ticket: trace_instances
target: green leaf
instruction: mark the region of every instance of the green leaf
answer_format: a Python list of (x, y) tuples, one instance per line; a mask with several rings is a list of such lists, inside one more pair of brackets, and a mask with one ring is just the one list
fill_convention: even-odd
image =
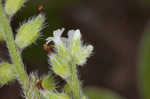
[(25, 23), (18, 29), (18, 33), (17, 33), (15, 41), (18, 47), (22, 49), (30, 45), (35, 42), (40, 35), (40, 32), (42, 28), (44, 20), (45, 19), (43, 15), (40, 14), (40, 15), (35, 18), (32, 18), (32, 19)]
[(141, 93), (142, 99), (150, 99), (150, 93), (149, 95), (150, 89), (150, 76), (149, 78), (150, 74), (150, 25), (149, 25), (145, 32), (144, 37), (141, 43), (140, 53), (139, 64), (139, 69), (138, 67), (139, 73), (138, 71), (139, 75), (139, 79), (140, 77), (139, 82), (140, 82), (139, 84), (141, 89)]
[(112, 91), (104, 89), (92, 88), (87, 88), (84, 90), (86, 95), (87, 95), (89, 99), (125, 99), (121, 97), (117, 94), (112, 92)]
[(7, 83), (16, 79), (16, 73), (15, 73), (12, 65), (8, 63), (1, 63), (0, 66), (0, 84), (3, 85)]

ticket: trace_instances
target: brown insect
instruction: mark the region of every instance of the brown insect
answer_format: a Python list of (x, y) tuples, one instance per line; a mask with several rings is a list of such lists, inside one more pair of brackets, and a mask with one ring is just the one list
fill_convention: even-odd
[(42, 83), (43, 79), (41, 79), (36, 83), (36, 87), (40, 90), (44, 90), (43, 86), (42, 88)]
[(52, 48), (50, 45), (44, 44), (43, 47), (44, 50), (48, 52), (51, 52)]
[(45, 11), (44, 10), (44, 9), (43, 5), (39, 5), (41, 6), (37, 9), (41, 12)]

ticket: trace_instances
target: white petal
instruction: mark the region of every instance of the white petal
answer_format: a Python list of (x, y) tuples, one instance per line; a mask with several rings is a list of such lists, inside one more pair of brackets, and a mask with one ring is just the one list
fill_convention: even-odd
[(56, 37), (61, 37), (61, 36), (65, 29), (63, 27), (62, 29), (58, 29), (53, 32), (53, 36)]
[(74, 39), (75, 40), (79, 38), (81, 38), (81, 34), (79, 29), (75, 30), (70, 30), (68, 33), (68, 37), (70, 40)]
[(76, 29), (78, 30), (70, 30), (68, 33), (68, 43), (71, 44), (73, 43), (73, 41), (81, 38), (80, 30)]
[(81, 35), (80, 30), (76, 30), (73, 36), (73, 38), (74, 40), (82, 38), (81, 37)]
[(72, 39), (75, 32), (75, 30), (69, 30), (68, 33), (68, 38), (71, 39)]

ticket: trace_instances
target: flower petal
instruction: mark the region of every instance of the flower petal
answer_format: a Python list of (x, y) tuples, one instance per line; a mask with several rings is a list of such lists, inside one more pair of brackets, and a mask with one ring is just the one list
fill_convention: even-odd
[(53, 36), (56, 37), (61, 37), (61, 36), (65, 29), (63, 27), (62, 29), (58, 29), (53, 32)]

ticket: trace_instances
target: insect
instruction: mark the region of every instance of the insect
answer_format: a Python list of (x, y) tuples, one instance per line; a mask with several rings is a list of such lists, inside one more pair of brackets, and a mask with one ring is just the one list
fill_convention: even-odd
[(40, 90), (44, 90), (43, 86), (42, 88), (42, 83), (43, 79), (41, 79), (36, 83), (36, 87)]
[(40, 12), (43, 12), (44, 8), (42, 4), (38, 9)]
[(52, 50), (52, 46), (45, 44), (44, 43), (43, 48), (44, 50), (48, 52), (51, 52)]

